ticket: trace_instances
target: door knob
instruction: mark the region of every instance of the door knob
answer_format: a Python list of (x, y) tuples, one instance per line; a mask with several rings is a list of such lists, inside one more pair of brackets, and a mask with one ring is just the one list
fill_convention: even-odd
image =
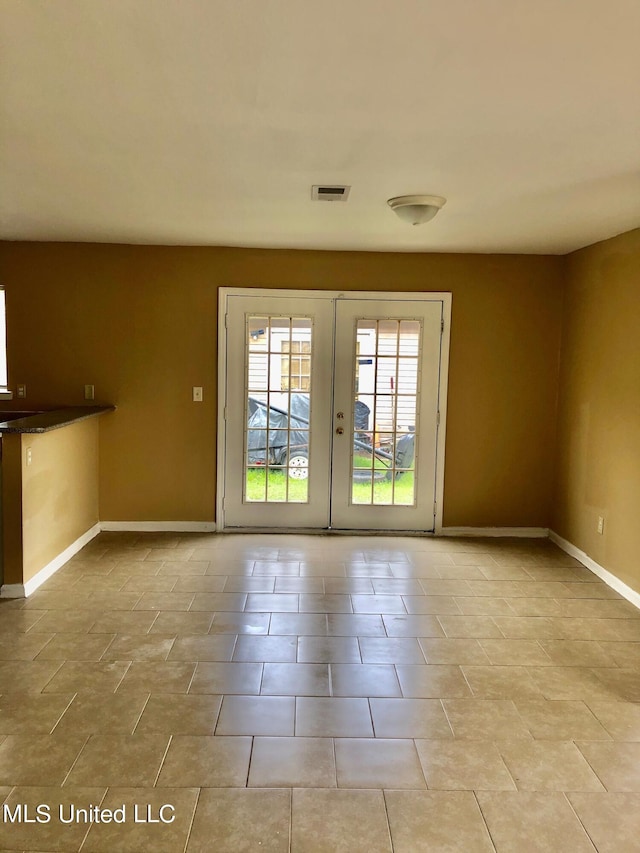
[(344, 433), (344, 429), (341, 427), (337, 427), (336, 430), (336, 434), (341, 435)]

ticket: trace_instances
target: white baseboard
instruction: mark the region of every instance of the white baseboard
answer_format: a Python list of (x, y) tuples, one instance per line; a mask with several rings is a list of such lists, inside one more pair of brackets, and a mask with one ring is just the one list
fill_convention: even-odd
[(94, 538), (100, 531), (100, 524), (95, 524), (62, 552), (45, 566), (35, 575), (23, 584), (3, 584), (0, 588), (0, 598), (25, 598), (30, 595), (47, 580), (72, 557)]
[(609, 571), (603, 567), (590, 557), (583, 551), (562, 537), (554, 531), (550, 529), (549, 534), (549, 539), (559, 546), (564, 551), (571, 556), (577, 559), (587, 568), (603, 580), (606, 584), (619, 593), (636, 607), (640, 608), (640, 593), (634, 590)]
[(445, 536), (466, 537), (503, 537), (526, 538), (546, 538), (550, 535), (548, 528), (532, 527), (443, 527), (437, 533), (437, 535)]
[(133, 521), (104, 521), (100, 523), (100, 530), (105, 531), (138, 532), (216, 532), (216, 522), (178, 521), (141, 521), (137, 522)]

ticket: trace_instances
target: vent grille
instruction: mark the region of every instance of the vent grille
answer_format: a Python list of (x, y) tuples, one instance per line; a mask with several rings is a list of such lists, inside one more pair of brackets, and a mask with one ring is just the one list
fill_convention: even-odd
[(346, 201), (348, 197), (351, 187), (346, 185), (313, 185), (311, 193), (312, 200), (327, 201)]

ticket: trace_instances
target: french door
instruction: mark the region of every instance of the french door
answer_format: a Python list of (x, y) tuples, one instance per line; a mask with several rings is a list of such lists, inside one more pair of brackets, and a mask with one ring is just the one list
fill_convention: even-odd
[(257, 290), (222, 294), (221, 408), (219, 448), (224, 459), (219, 480), (222, 528), (317, 528), (433, 531), (437, 512), (438, 484), (442, 484), (442, 418), (446, 380), (445, 324), (450, 304), (449, 294), (424, 294), (425, 298), (315, 292), (274, 293)]

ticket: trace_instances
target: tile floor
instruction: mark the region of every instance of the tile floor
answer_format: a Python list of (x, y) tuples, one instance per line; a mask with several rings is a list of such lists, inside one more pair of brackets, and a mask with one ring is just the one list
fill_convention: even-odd
[[(0, 602), (0, 802), (4, 801), (0, 849), (14, 851), (188, 851), (324, 852), (555, 851), (618, 853), (640, 850), (640, 613), (578, 563), (544, 540), (470, 540), (329, 536), (102, 534), (26, 601)], [(124, 822), (71, 821), (71, 807), (112, 809)], [(36, 805), (49, 806), (50, 822), (36, 822)]]

